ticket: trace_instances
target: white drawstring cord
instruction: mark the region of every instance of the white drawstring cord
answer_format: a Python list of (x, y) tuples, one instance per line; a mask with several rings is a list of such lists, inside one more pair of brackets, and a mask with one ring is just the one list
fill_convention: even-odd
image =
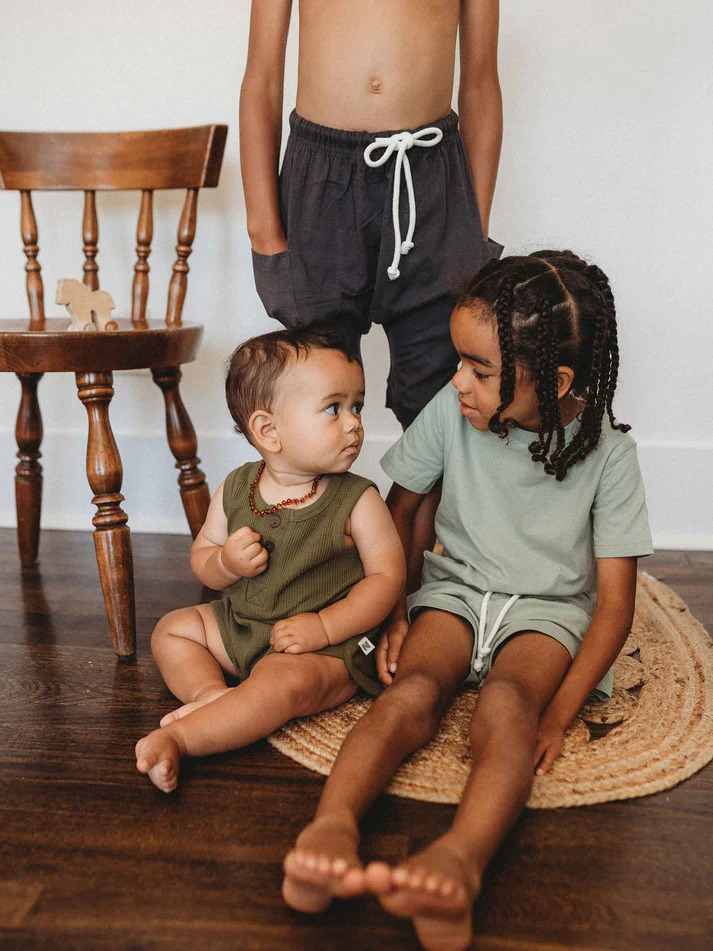
[[(443, 131), (435, 127), (428, 127), (413, 133), (405, 131), (386, 137), (378, 137), (364, 150), (364, 160), (370, 167), (375, 168), (384, 164), (396, 149), (396, 163), (393, 182), (392, 205), (392, 215), (395, 243), (393, 260), (387, 271), (390, 280), (396, 280), (400, 275), (398, 268), (401, 255), (406, 255), (414, 246), (412, 241), (416, 223), (416, 206), (410, 164), (406, 151), (415, 145), (424, 148), (435, 146), (443, 139)], [(403, 164), (409, 203), (409, 223), (406, 238), (402, 243), (400, 228), (399, 213), (401, 174)], [(384, 153), (377, 161), (371, 158), (372, 150), (384, 148)]]
[(505, 616), (514, 603), (519, 599), (520, 595), (512, 595), (502, 608), (498, 615), (489, 635), (485, 638), (488, 605), (493, 591), (488, 591), (484, 595), (480, 611), (480, 617), (477, 638), (477, 647), (476, 654), (473, 664), (473, 669), (477, 674), (482, 671), (484, 664), (484, 658), (490, 654), (493, 641)]

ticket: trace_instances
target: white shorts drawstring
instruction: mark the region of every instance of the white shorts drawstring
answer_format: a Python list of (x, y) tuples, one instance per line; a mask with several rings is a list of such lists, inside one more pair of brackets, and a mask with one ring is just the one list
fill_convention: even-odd
[(519, 599), (520, 595), (512, 595), (500, 611), (487, 638), (485, 636), (488, 605), (493, 592), (489, 591), (484, 594), (481, 606), (479, 623), (472, 665), (473, 672), (480, 674), (484, 666), (484, 659), (491, 654), (491, 646), (505, 616), (514, 603)]
[[(401, 255), (406, 255), (413, 247), (413, 238), (416, 222), (416, 206), (410, 164), (406, 151), (414, 146), (425, 148), (437, 145), (443, 139), (443, 131), (435, 127), (428, 127), (412, 133), (405, 131), (386, 137), (378, 137), (364, 150), (364, 160), (372, 169), (383, 165), (396, 149), (396, 163), (393, 180), (392, 211), (395, 244), (393, 261), (387, 270), (390, 280), (395, 280), (401, 275), (398, 266)], [(399, 214), (401, 170), (403, 164), (409, 203), (409, 223), (405, 241), (401, 241)], [(371, 158), (372, 150), (384, 148), (384, 153), (377, 161)]]

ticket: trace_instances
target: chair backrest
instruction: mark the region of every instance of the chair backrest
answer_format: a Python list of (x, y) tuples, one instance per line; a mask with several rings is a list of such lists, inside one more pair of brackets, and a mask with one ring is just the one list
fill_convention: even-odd
[(99, 288), (97, 256), (99, 231), (96, 207), (96, 190), (141, 190), (141, 198), (136, 237), (137, 260), (134, 268), (131, 321), (138, 326), (146, 326), (146, 305), (149, 287), (149, 258), (153, 233), (153, 192), (157, 189), (185, 188), (187, 192), (178, 228), (177, 256), (169, 286), (166, 319), (167, 325), (180, 326), (189, 268), (187, 262), (195, 235), (198, 191), (201, 187), (215, 187), (218, 183), (227, 133), (226, 125), (209, 125), (191, 128), (151, 131), (107, 133), (62, 133), (0, 132), (0, 188), (19, 191), (21, 196), (21, 234), (26, 258), (26, 282), (30, 311), (30, 329), (40, 329), (44, 324), (44, 292), (38, 255), (38, 230), (30, 193), (34, 190), (83, 190), (85, 195), (82, 229), (84, 260), (84, 282), (92, 291)]

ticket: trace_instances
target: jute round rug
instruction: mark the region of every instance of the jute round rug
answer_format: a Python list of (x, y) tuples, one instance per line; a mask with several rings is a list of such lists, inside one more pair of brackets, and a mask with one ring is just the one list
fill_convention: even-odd
[[(698, 771), (713, 758), (713, 640), (671, 589), (643, 571), (638, 578), (636, 613), (632, 631), (614, 667), (615, 685), (611, 701), (587, 704), (566, 735), (564, 750), (548, 774), (536, 778), (527, 805), (531, 808), (569, 807), (643, 796), (672, 787)], [(403, 797), (441, 803), (459, 803), (471, 765), (467, 728), (477, 701), (477, 690), (460, 692), (431, 743), (403, 763), (386, 792)], [(282, 753), (320, 774), (328, 775), (345, 735), (366, 711), (372, 701), (359, 696), (338, 709), (291, 723), (268, 739)]]

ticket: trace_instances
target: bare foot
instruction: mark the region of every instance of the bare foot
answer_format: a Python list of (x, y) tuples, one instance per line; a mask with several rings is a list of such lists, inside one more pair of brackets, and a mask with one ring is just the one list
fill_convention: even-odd
[(359, 835), (357, 827), (342, 819), (323, 816), (317, 818), (301, 832), (294, 847), (284, 859), (284, 877), (282, 893), (287, 904), (300, 911), (314, 913), (324, 911), (335, 897), (348, 897), (364, 890), (359, 876), (354, 884), (348, 880), (362, 869), (358, 854)]
[(200, 692), (195, 701), (188, 703), (165, 715), (160, 721), (160, 726), (164, 727), (173, 722), (184, 717), (195, 710), (211, 702), (226, 693), (232, 688), (225, 686), (222, 687), (216, 686)]
[(472, 939), (472, 905), (480, 890), (480, 874), (476, 869), (472, 869), (457, 847), (444, 837), (409, 859), (405, 864), (394, 868), (382, 862), (369, 863), (364, 873), (366, 888), (375, 894), (385, 910), (397, 916), (411, 918), (421, 945), (429, 951), (463, 951), (470, 946)]
[(172, 792), (178, 784), (179, 764), (182, 753), (178, 741), (171, 730), (162, 728), (154, 731), (137, 742), (135, 749), (137, 770), (142, 773), (147, 774), (156, 787), (166, 793)]

